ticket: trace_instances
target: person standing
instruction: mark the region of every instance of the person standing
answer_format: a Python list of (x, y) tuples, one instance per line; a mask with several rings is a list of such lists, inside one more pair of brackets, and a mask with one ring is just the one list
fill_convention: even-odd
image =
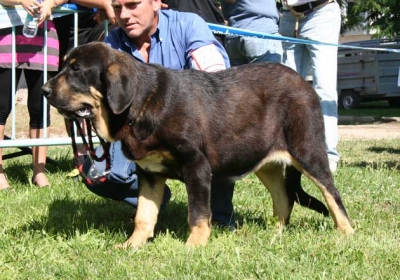
[[(59, 45), (57, 33), (54, 25), (52, 21), (47, 21), (47, 30), (45, 30), (43, 22), (51, 15), (53, 9), (65, 0), (44, 1), (40, 2), (33, 0), (0, 0), (0, 4), (8, 6), (22, 5), (28, 14), (33, 15), (34, 9), (38, 9), (40, 13), (38, 23), (39, 27), (37, 35), (33, 38), (26, 38), (22, 33), (23, 26), (18, 26), (15, 28), (16, 48), (16, 82), (20, 78), (22, 71), (24, 71), (28, 89), (28, 108), (30, 120), (29, 123), (29, 134), (30, 138), (39, 138), (43, 137), (44, 131), (44, 124), (43, 111), (44, 105), (42, 92), (44, 63), (44, 56), (43, 40), (44, 32), (47, 32), (47, 63), (48, 77), (52, 77), (58, 69), (59, 59)], [(4, 140), (4, 133), (6, 121), (11, 111), (12, 106), (11, 102), (12, 76), (11, 62), (12, 58), (11, 28), (0, 29), (0, 82), (3, 92), (0, 101), (0, 139)], [(33, 169), (32, 183), (40, 187), (45, 187), (50, 185), (45, 173), (45, 169), (47, 150), (47, 146), (38, 146), (32, 148)], [(2, 149), (0, 149), (0, 190), (9, 188), (10, 186), (4, 173), (2, 161)], [(47, 126), (50, 126), (50, 108), (48, 104), (47, 111)]]
[[(167, 8), (178, 11), (195, 13), (201, 17), (208, 23), (219, 24), (224, 25), (225, 21), (221, 11), (218, 5), (216, 0), (162, 0), (163, 5), (164, 4), (168, 6), (162, 5), (162, 8)], [(217, 40), (224, 46), (224, 40), (225, 36), (218, 34), (214, 34)]]
[[(279, 29), (278, 23), (279, 19), (279, 14), (277, 9), (275, 0), (221, 0), (221, 6), (223, 14), (229, 26), (246, 30), (275, 35), (279, 35), (278, 31)], [(225, 47), (230, 59), (231, 65), (234, 66), (256, 62), (274, 62), (281, 63), (282, 55), (282, 46), (281, 41), (277, 40), (237, 36), (227, 36), (225, 40)]]
[[(284, 53), (283, 58), (283, 63), (295, 70), (305, 78), (311, 68), (313, 80), (313, 86), (320, 98), (321, 107), (324, 117), (326, 145), (330, 168), (332, 172), (336, 172), (340, 156), (337, 150), (338, 139), (337, 80), (337, 47), (320, 45), (319, 44), (307, 45), (288, 42), (283, 42)], [(340, 8), (337, 2), (332, 0), (283, 0), (283, 11), (280, 20), (280, 27), (279, 31), (282, 36), (291, 37), (296, 37), (301, 39), (312, 40), (335, 44), (338, 44), (341, 24), (341, 13)]]

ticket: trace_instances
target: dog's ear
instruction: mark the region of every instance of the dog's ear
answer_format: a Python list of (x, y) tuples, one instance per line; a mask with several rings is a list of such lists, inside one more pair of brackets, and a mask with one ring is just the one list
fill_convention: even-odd
[(107, 69), (106, 78), (108, 83), (107, 88), (107, 100), (109, 104), (110, 108), (114, 114), (120, 114), (126, 110), (131, 104), (133, 102), (135, 89), (132, 68), (128, 66), (126, 62), (119, 61), (109, 65)]

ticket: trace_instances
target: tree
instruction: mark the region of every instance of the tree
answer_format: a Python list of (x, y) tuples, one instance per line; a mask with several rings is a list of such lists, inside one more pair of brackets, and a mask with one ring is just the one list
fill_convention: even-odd
[[(344, 30), (350, 30), (357, 26), (361, 26), (366, 24), (368, 28), (377, 31), (373, 36), (375, 38), (389, 38), (400, 37), (400, 0), (354, 0), (354, 3), (349, 2), (346, 19), (344, 21)], [(363, 14), (367, 17), (362, 17)]]

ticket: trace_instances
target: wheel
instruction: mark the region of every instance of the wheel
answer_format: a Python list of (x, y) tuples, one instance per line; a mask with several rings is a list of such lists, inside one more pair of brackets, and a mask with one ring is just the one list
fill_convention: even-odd
[(400, 98), (390, 98), (389, 100), (388, 98), (388, 102), (390, 106), (391, 107), (396, 108), (400, 108)]
[(351, 90), (344, 90), (346, 91), (342, 91), (340, 95), (340, 106), (346, 109), (354, 109), (359, 107), (360, 103), (360, 98), (358, 94)]

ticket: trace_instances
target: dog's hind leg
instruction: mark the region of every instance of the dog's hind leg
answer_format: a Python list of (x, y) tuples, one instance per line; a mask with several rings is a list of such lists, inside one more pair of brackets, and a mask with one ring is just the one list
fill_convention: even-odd
[(302, 206), (313, 210), (324, 215), (325, 217), (329, 216), (329, 212), (325, 205), (319, 200), (305, 192), (301, 185), (301, 177), (302, 173), (298, 171), (295, 167), (291, 166), (286, 166), (286, 173), (285, 180), (287, 191), (289, 197), (290, 203), (296, 202)]
[(345, 234), (351, 234), (355, 232), (351, 225), (346, 211), (341, 199), (340, 195), (338, 191), (334, 186), (332, 180), (320, 180), (309, 175), (309, 176), (305, 175), (308, 177), (318, 186), (322, 193), (328, 206), (329, 210), (337, 228), (341, 232)]
[(311, 164), (302, 164), (303, 170), (303, 174), (316, 184), (320, 190), (328, 206), (329, 211), (333, 219), (336, 226), (339, 231), (345, 234), (351, 234), (355, 232), (351, 225), (345, 208), (341, 199), (339, 192), (334, 185), (333, 178), (329, 169), (328, 161), (323, 159), (314, 159)]
[(140, 178), (140, 186), (139, 191), (138, 206), (134, 222), (135, 227), (134, 231), (128, 240), (119, 247), (125, 248), (132, 247), (138, 247), (144, 244), (149, 238), (153, 237), (154, 231), (164, 194), (166, 178), (154, 175), (155, 174), (143, 174)]
[(285, 185), (284, 170), (284, 166), (277, 164), (266, 164), (254, 173), (269, 191), (271, 195), (273, 202), (273, 216), (278, 218), (278, 226), (279, 232), (282, 232), (283, 228), (289, 221), (293, 206), (293, 202), (294, 201), (290, 202)]

